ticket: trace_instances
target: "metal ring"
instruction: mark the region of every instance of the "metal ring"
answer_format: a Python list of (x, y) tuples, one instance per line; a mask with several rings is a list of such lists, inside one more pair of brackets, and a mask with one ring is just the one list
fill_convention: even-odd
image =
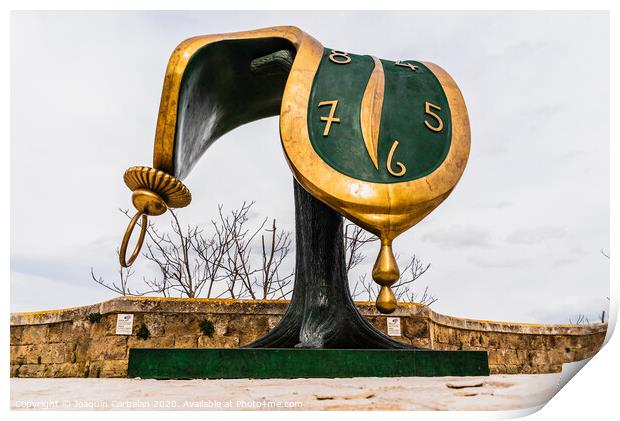
[[(137, 212), (130, 221), (123, 238), (119, 254), (119, 259), (121, 266), (126, 268), (132, 265), (138, 256), (144, 241), (146, 233), (148, 219), (147, 215), (141, 212)], [(134, 228), (141, 215), (142, 217), (140, 235), (136, 246), (131, 256), (127, 262), (126, 257), (127, 246)]]

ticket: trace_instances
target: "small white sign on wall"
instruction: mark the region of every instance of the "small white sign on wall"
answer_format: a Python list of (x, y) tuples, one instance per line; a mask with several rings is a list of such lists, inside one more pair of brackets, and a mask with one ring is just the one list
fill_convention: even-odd
[(388, 317), (387, 320), (387, 334), (390, 336), (401, 336), (401, 327), (400, 318), (398, 317)]
[(117, 314), (116, 331), (116, 335), (131, 335), (132, 331), (134, 315), (132, 314)]

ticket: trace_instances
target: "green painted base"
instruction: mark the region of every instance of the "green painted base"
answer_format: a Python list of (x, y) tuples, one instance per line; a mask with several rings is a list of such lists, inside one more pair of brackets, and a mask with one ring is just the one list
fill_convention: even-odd
[(132, 348), (129, 353), (128, 377), (163, 379), (222, 378), (328, 378), (347, 377), (472, 376), (489, 376), (487, 355), (486, 351), (446, 351), (383, 349), (376, 350), (358, 349), (292, 349), (288, 348), (234, 349), (224, 349), (216, 348), (208, 349)]

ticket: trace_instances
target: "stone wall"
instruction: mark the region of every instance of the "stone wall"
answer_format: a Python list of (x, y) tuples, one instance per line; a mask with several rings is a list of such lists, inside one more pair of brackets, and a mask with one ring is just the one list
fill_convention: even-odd
[[(11, 377), (126, 377), (128, 350), (133, 347), (168, 347), (185, 348), (208, 347), (237, 347), (251, 342), (275, 326), (286, 309), (289, 301), (277, 301), (214, 299), (188, 299), (137, 297), (122, 297), (91, 306), (51, 311), (11, 314), (10, 339)], [(390, 317), (401, 317), (402, 336), (394, 339), (426, 348), (445, 350), (487, 350), (491, 373), (536, 373), (559, 372), (563, 363), (580, 360), (593, 356), (603, 344), (608, 324), (576, 325), (539, 325), (462, 319), (439, 314), (424, 306), (411, 303), (401, 305)], [(378, 329), (386, 334), (387, 316), (377, 313), (372, 302), (358, 302), (358, 309)], [(133, 335), (115, 335), (116, 319), (119, 313), (134, 313)], [(212, 321), (213, 329), (211, 336), (203, 334), (199, 323), (204, 320)], [(140, 339), (136, 334), (143, 323), (150, 333), (149, 339)], [(98, 313), (102, 316), (99, 321), (90, 321), (88, 315)]]

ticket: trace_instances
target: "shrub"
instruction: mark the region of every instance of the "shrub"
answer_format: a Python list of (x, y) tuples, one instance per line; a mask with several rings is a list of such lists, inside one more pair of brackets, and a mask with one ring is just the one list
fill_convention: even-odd
[(209, 337), (212, 337), (214, 333), (214, 327), (213, 323), (209, 320), (205, 319), (206, 320), (202, 320), (199, 324), (199, 326), (203, 334)]
[(97, 312), (95, 313), (90, 313), (88, 316), (88, 320), (92, 323), (98, 323), (102, 318), (102, 317), (101, 313)]

